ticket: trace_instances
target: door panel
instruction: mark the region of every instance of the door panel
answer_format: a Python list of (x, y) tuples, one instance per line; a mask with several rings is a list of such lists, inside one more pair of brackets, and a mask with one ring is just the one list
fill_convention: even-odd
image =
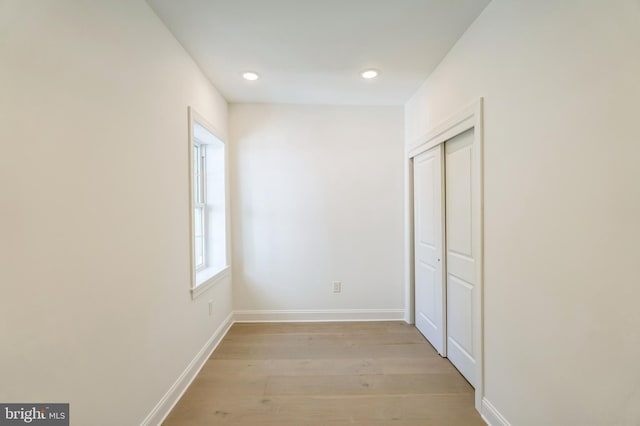
[(443, 216), (444, 199), (443, 201), (443, 154), (441, 145), (415, 157), (414, 162), (414, 177), (415, 281), (415, 317), (416, 326), (441, 355), (445, 353), (444, 308), (444, 286), (442, 248), (444, 235)]
[(472, 216), (471, 211), (472, 207), (471, 178), (471, 154), (473, 138), (473, 132), (468, 135), (464, 133), (446, 142), (445, 146), (446, 154), (446, 192), (447, 252), (456, 253), (472, 257)]
[(472, 129), (449, 140), (445, 144), (446, 228), (446, 317), (447, 339), (447, 356), (471, 384), (475, 386), (475, 354), (473, 328), (473, 315), (475, 292), (475, 259), (476, 255), (473, 251), (474, 243), (473, 239), (474, 229), (473, 212), (475, 208), (472, 189), (474, 172), (472, 168), (473, 143), (474, 137)]
[(473, 287), (466, 281), (460, 279), (451, 274), (447, 274), (447, 299), (450, 306), (455, 307), (457, 311), (455, 315), (451, 315), (447, 324), (449, 330), (449, 335), (455, 336), (455, 338), (450, 337), (450, 341), (455, 342), (469, 357), (473, 352), (471, 328), (468, 326), (471, 321), (472, 295)]

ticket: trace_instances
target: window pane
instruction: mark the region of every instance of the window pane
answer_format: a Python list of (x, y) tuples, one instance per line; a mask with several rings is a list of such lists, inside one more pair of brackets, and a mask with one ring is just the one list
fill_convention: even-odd
[(203, 237), (204, 231), (204, 221), (203, 208), (201, 207), (195, 207), (194, 212), (194, 235), (196, 238), (201, 237)]
[(198, 268), (204, 264), (203, 237), (195, 237), (194, 242), (195, 240), (195, 267)]
[(199, 194), (201, 193), (200, 188), (200, 165), (199, 146), (194, 144), (193, 163), (194, 168), (193, 185), (193, 190), (194, 188), (193, 197), (195, 202), (200, 204)]
[(205, 227), (204, 219), (204, 207), (200, 206), (196, 206), (194, 209), (194, 242), (195, 264), (196, 269), (205, 265), (206, 251), (204, 231)]
[(206, 177), (206, 152), (207, 148), (201, 145), (199, 148), (199, 155), (200, 153), (199, 162), (199, 195), (198, 195), (200, 203), (206, 203), (206, 185), (205, 181)]

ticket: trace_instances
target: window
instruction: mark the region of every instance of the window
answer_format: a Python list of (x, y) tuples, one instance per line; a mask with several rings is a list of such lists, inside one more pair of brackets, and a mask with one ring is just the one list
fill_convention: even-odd
[(189, 107), (190, 138), (189, 136), (192, 227), (191, 231), (192, 249), (192, 281), (191, 288), (193, 296), (196, 297), (228, 273), (229, 268), (226, 218), (227, 213), (225, 143), (216, 134), (215, 129), (201, 116)]

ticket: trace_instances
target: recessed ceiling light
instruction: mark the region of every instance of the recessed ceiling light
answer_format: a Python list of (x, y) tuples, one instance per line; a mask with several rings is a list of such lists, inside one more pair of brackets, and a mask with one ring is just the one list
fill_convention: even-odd
[(253, 72), (244, 72), (242, 75), (244, 79), (251, 81), (255, 81), (255, 80), (259, 79), (259, 75), (257, 73)]
[(378, 71), (373, 69), (370, 69), (363, 71), (361, 74), (362, 77), (366, 79), (372, 79), (378, 76)]

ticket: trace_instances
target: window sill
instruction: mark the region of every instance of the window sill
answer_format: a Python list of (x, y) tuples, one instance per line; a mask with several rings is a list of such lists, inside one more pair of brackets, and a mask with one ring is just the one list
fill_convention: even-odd
[(196, 276), (196, 281), (201, 283), (191, 288), (192, 299), (196, 299), (203, 294), (209, 289), (224, 279), (230, 276), (230, 266), (227, 266), (222, 269), (217, 271), (210, 269), (206, 269), (197, 273)]

